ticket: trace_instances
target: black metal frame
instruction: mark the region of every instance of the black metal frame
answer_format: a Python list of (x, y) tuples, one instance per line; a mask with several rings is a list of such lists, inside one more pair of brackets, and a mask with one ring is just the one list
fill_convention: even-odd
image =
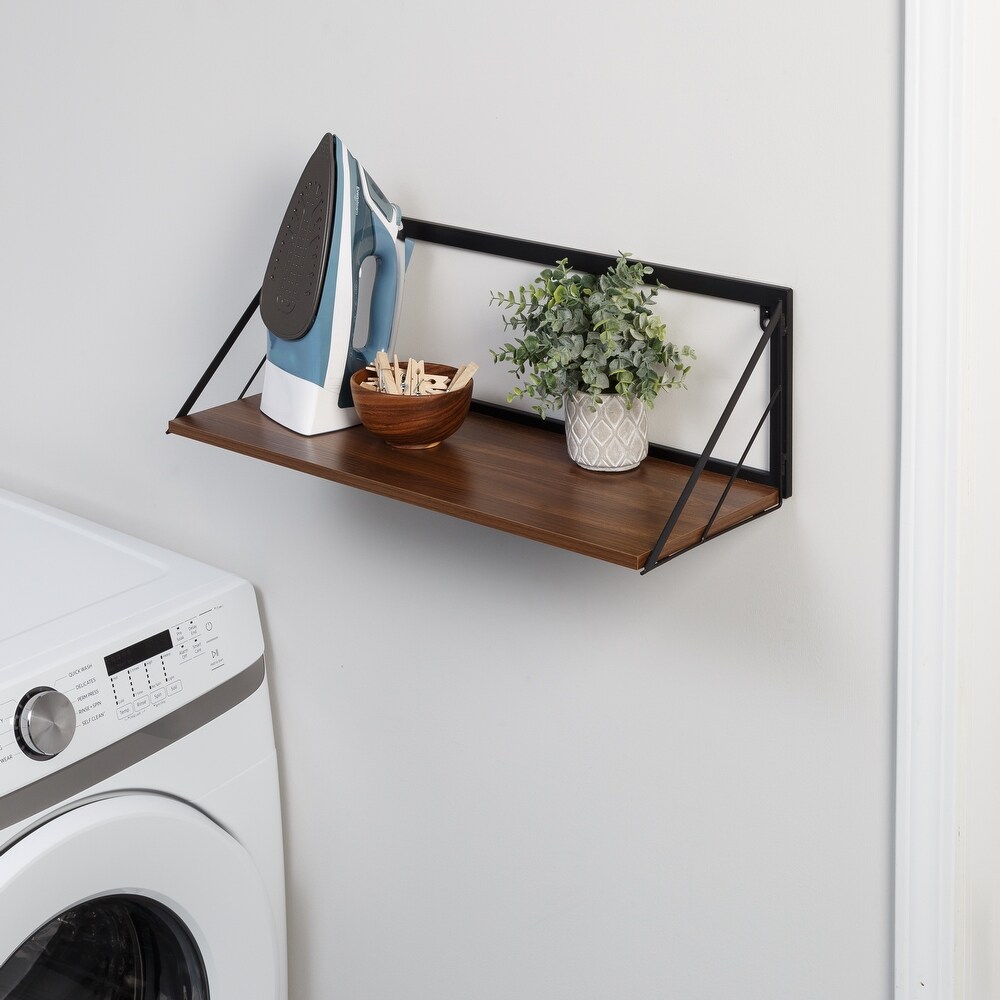
[[(645, 573), (708, 540), (712, 528), (732, 484), (740, 474), (748, 480), (774, 486), (779, 490), (779, 503), (764, 514), (776, 510), (791, 493), (791, 430), (792, 292), (789, 288), (649, 263), (652, 270), (650, 279), (674, 290), (756, 305), (759, 309), (762, 334), (704, 450), (698, 455), (660, 445), (650, 445), (650, 453), (659, 458), (693, 466), (692, 472), (641, 572)], [(548, 266), (566, 257), (575, 270), (601, 274), (616, 262), (617, 257), (406, 218), (401, 237)], [(745, 388), (768, 346), (773, 348), (770, 353), (769, 401), (738, 463), (712, 458), (712, 453)], [(703, 471), (707, 470), (729, 475), (729, 482), (698, 542), (660, 560), (658, 556), (672, 532)], [(769, 416), (769, 469), (761, 470), (744, 466), (748, 453)], [(502, 407), (474, 402), (475, 409), (511, 419), (522, 419), (558, 430), (562, 424), (548, 419), (544, 424), (532, 417)]]
[[(660, 445), (650, 445), (650, 455), (693, 467), (691, 475), (674, 506), (641, 572), (646, 573), (732, 528), (709, 534), (733, 483), (738, 477), (777, 488), (779, 503), (748, 520), (776, 511), (792, 493), (792, 296), (790, 288), (648, 263), (652, 271), (649, 281), (661, 283), (669, 289), (755, 305), (759, 308), (761, 334), (747, 364), (702, 453), (697, 454)], [(617, 257), (406, 218), (399, 237), (551, 267), (565, 257), (575, 270), (601, 274), (614, 264)], [(769, 346), (769, 400), (738, 463), (712, 458), (712, 454), (744, 390)], [(658, 558), (704, 470), (729, 475), (729, 481), (699, 540), (669, 556)], [(261, 298), (259, 290), (176, 416), (186, 417), (257, 309)], [(558, 431), (563, 423), (551, 419), (544, 421), (520, 411), (474, 400), (472, 406), (475, 411)], [(768, 470), (744, 466), (751, 448), (769, 417)], [(263, 364), (263, 359), (238, 397), (243, 398)]]

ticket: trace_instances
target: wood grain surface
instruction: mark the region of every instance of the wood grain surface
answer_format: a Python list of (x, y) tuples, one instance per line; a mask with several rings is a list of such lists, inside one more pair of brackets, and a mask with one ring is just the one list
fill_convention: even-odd
[[(394, 450), (360, 426), (313, 437), (298, 436), (260, 413), (258, 395), (169, 421), (169, 432), (377, 494), (637, 570), (642, 568), (690, 474), (689, 467), (650, 457), (635, 470), (620, 474), (585, 471), (569, 461), (564, 436), (495, 417), (472, 412), (458, 431), (431, 451)], [(698, 541), (726, 484), (727, 477), (707, 472), (702, 475), (674, 531), (658, 557), (674, 553)], [(737, 479), (711, 531), (714, 535), (778, 505), (778, 489)]]

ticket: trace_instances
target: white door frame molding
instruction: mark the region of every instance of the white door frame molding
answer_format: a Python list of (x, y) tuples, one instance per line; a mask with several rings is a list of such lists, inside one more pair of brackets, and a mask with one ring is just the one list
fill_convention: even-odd
[(895, 901), (895, 1000), (954, 1000), (961, 996), (959, 847), (958, 688), (957, 607), (961, 456), (961, 349), (965, 326), (967, 263), (968, 122), (966, 36), (967, 0), (905, 0), (901, 349), (900, 532), (899, 537)]

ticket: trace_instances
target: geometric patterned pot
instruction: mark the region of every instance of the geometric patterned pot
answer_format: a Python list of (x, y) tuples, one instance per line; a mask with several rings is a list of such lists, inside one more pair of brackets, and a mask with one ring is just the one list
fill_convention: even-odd
[(622, 398), (615, 394), (602, 396), (595, 410), (591, 410), (591, 398), (583, 392), (565, 396), (566, 421), (565, 425), (567, 445), (570, 458), (583, 468), (594, 471), (619, 472), (636, 468), (648, 453), (648, 430), (647, 407), (637, 399), (629, 410)]

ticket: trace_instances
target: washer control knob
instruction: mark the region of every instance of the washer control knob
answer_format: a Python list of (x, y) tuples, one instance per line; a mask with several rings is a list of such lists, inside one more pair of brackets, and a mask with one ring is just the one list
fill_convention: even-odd
[(18, 712), (17, 731), (30, 751), (42, 758), (52, 758), (67, 748), (74, 734), (76, 726), (75, 711), (71, 702), (64, 694), (53, 689), (43, 689), (30, 695)]

